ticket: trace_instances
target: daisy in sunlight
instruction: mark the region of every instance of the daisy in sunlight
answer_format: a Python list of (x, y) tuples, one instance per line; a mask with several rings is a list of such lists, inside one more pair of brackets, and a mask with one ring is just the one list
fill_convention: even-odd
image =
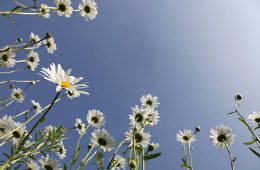
[(85, 17), (86, 21), (89, 19), (91, 20), (95, 19), (97, 14), (98, 14), (97, 10), (97, 6), (95, 1), (93, 0), (82, 0), (82, 3), (79, 4), (80, 15), (83, 17)]
[[(53, 62), (50, 66), (50, 68), (42, 68), (41, 73), (40, 75), (44, 77), (44, 79), (49, 81), (57, 85), (56, 90), (56, 92), (60, 92), (62, 89), (66, 89), (67, 90), (70, 97), (71, 98), (79, 97), (81, 95), (79, 94), (84, 94), (88, 95), (89, 93), (85, 91), (81, 90), (81, 89), (89, 87), (85, 84), (76, 84), (83, 79), (83, 77), (79, 77), (77, 78), (73, 76), (70, 75), (70, 74), (72, 70), (70, 69), (69, 69), (65, 72), (62, 68), (60, 64), (59, 64), (56, 66)], [(71, 97), (72, 95), (70, 94), (77, 94), (72, 97)]]

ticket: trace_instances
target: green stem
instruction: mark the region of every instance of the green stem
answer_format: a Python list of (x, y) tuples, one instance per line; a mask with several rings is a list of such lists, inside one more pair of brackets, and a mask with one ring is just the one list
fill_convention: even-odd
[(190, 164), (191, 170), (193, 170), (193, 164), (192, 160), (191, 147), (191, 143), (189, 141), (188, 148), (189, 152)]
[(83, 169), (86, 165), (87, 162), (86, 161), (87, 158), (93, 149), (94, 147), (93, 145), (90, 150), (89, 148), (89, 150), (85, 156), (82, 160), (80, 165), (79, 170), (83, 170)]
[[(183, 145), (184, 159), (187, 166), (187, 162), (186, 149), (186, 145), (184, 143)], [(188, 170), (188, 167), (186, 167), (186, 170)]]
[(145, 170), (145, 163), (144, 156), (145, 152), (144, 154), (144, 148), (142, 148), (142, 170)]
[(234, 170), (234, 163), (233, 159), (231, 155), (231, 153), (226, 143), (224, 142), (225, 147), (229, 155), (231, 166), (232, 170)]

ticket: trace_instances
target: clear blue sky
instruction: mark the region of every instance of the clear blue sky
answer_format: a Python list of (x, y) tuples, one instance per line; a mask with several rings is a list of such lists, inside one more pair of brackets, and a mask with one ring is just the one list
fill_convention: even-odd
[[(47, 67), (51, 62), (60, 63), (65, 68), (72, 68), (74, 76), (83, 76), (90, 84), (90, 96), (83, 96), (72, 101), (67, 99), (56, 105), (47, 118), (49, 123), (58, 124), (62, 123), (67, 127), (73, 126), (76, 118), (81, 118), (85, 120), (86, 111), (93, 108), (99, 109), (106, 114), (106, 129), (115, 136), (118, 142), (123, 138), (124, 132), (128, 130), (129, 124), (128, 115), (132, 106), (139, 103), (139, 98), (144, 94), (151, 93), (159, 97), (160, 103), (159, 112), (161, 117), (159, 125), (151, 129), (152, 141), (161, 143), (159, 150), (164, 154), (158, 159), (148, 162), (147, 170), (180, 170), (182, 151), (181, 144), (177, 143), (175, 135), (178, 131), (186, 128), (191, 129), (198, 125), (203, 129), (197, 136), (193, 153), (195, 170), (230, 170), (230, 164), (225, 150), (215, 149), (209, 141), (209, 130), (219, 124), (230, 125), (236, 135), (236, 141), (230, 149), (234, 156), (238, 157), (235, 164), (236, 170), (260, 170), (260, 162), (242, 143), (250, 140), (250, 136), (235, 116), (225, 116), (228, 112), (233, 111), (233, 95), (239, 92), (245, 97), (240, 106), (245, 114), (260, 110), (260, 16), (260, 2), (256, 0), (215, 0), (211, 1), (205, 0), (165, 0), (161, 1), (153, 0), (123, 0), (110, 0), (108, 1), (97, 1), (99, 13), (96, 20), (87, 23), (79, 14), (73, 14), (71, 18), (58, 17), (54, 13), (49, 20), (36, 17), (27, 17), (15, 16), (17, 26), (11, 24), (4, 18), (0, 16), (0, 45), (2, 46), (20, 36), (26, 37), (32, 32), (43, 36), (47, 31), (53, 34), (59, 50), (53, 55), (48, 55), (45, 49), (40, 50), (41, 66)], [(55, 86), (48, 82), (42, 82), (39, 86), (32, 88), (26, 96), (28, 108), (30, 99), (35, 99), (43, 103), (50, 101), (55, 95)], [(76, 133), (69, 133), (69, 139), (65, 144), (68, 150), (74, 148)], [(25, 109), (25, 105), (16, 104), (7, 113)], [(32, 78), (40, 78), (34, 73), (23, 73), (23, 77)], [(0, 8), (8, 6), (6, 0), (0, 0)], [(88, 169), (95, 169), (91, 164)], [(67, 157), (71, 158), (72, 154), (68, 153)], [(83, 143), (87, 146), (87, 139)]]

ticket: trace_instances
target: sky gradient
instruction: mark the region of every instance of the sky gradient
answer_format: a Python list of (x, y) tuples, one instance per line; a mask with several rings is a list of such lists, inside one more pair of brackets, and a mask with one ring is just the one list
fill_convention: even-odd
[[(53, 55), (48, 55), (45, 49), (40, 50), (41, 63), (36, 72), (42, 67), (46, 67), (52, 62), (61, 64), (65, 69), (72, 68), (72, 74), (76, 76), (83, 76), (90, 86), (89, 91), (91, 96), (83, 96), (74, 100), (65, 99), (54, 107), (47, 117), (47, 122), (51, 124), (63, 124), (67, 127), (73, 127), (76, 117), (84, 120), (88, 110), (95, 108), (105, 113), (106, 119), (106, 128), (116, 139), (117, 143), (124, 138), (124, 133), (129, 127), (128, 115), (132, 106), (140, 103), (139, 98), (144, 94), (150, 93), (158, 97), (161, 104), (158, 109), (161, 117), (159, 124), (151, 129), (152, 141), (160, 143), (159, 151), (163, 153), (161, 157), (147, 163), (147, 170), (157, 170), (162, 168), (166, 170), (180, 170), (181, 159), (183, 154), (181, 144), (176, 142), (176, 134), (179, 130), (192, 129), (197, 126), (201, 126), (201, 132), (196, 136), (197, 140), (194, 144), (193, 156), (194, 169), (203, 170), (226, 170), (231, 169), (227, 154), (225, 150), (214, 148), (209, 141), (209, 131), (217, 125), (223, 124), (231, 127), (236, 135), (236, 141), (230, 148), (233, 155), (237, 157), (235, 164), (235, 170), (260, 170), (260, 161), (242, 143), (250, 140), (249, 132), (240, 124), (235, 115), (227, 116), (226, 113), (233, 111), (233, 96), (239, 92), (245, 97), (241, 103), (241, 109), (244, 115), (260, 110), (260, 47), (260, 2), (256, 0), (245, 1), (241, 0), (215, 0), (211, 1), (203, 0), (194, 1), (190, 0), (167, 0), (159, 1), (153, 0), (133, 1), (112, 0), (108, 1), (97, 1), (99, 13), (96, 20), (87, 22), (78, 14), (74, 13), (70, 19), (59, 17), (54, 14), (48, 20), (32, 16), (27, 17), (21, 16), (14, 17), (17, 22), (17, 26), (10, 24), (6, 18), (0, 17), (0, 45), (2, 46), (20, 36), (25, 38), (32, 32), (43, 36), (47, 31), (52, 34), (59, 50)], [(55, 86), (45, 80), (26, 94), (27, 105), (16, 104), (6, 113), (10, 113), (16, 110), (22, 110), (30, 105), (29, 100), (34, 99), (46, 104), (55, 96)], [(65, 147), (71, 151), (74, 147), (75, 139), (78, 135), (74, 132), (69, 134), (70, 140), (65, 141)], [(37, 79), (41, 78), (34, 73), (25, 72), (21, 74), (13, 74), (14, 77), (20, 76)], [(0, 0), (0, 7), (8, 7), (6, 0)], [(95, 169), (93, 165), (89, 165), (86, 169)], [(68, 161), (73, 153), (67, 153)], [(88, 140), (83, 141), (87, 146)], [(8, 78), (3, 76), (1, 80)], [(74, 3), (75, 8), (78, 3)]]

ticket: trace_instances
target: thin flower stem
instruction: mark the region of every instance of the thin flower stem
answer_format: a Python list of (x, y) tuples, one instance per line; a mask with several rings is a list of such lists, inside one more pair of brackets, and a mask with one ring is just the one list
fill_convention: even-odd
[[(186, 164), (187, 165), (187, 161), (186, 150), (186, 145), (184, 143), (183, 145), (184, 159)], [(188, 168), (186, 165), (186, 168), (185, 166), (186, 170), (188, 170)]]
[(234, 170), (234, 161), (231, 155), (231, 153), (226, 143), (224, 142), (225, 147), (229, 155), (231, 166), (232, 170)]
[(18, 5), (23, 7), (24, 8), (29, 9), (33, 11), (37, 11), (34, 9), (32, 9), (36, 7), (30, 7), (16, 1), (17, 0), (12, 0), (13, 2), (14, 3)]
[(86, 161), (85, 165), (85, 167), (87, 163), (94, 157), (97, 152), (96, 150)]
[(114, 164), (114, 158), (118, 151), (120, 147), (124, 144), (127, 139), (124, 139), (117, 147), (109, 163), (107, 167), (107, 170), (110, 168), (111, 164)]
[(58, 98), (61, 92), (60, 90), (59, 92), (57, 92), (56, 96), (55, 96), (50, 105), (45, 112), (38, 121), (37, 121), (29, 132), (22, 141), (21, 140), (20, 146), (22, 146), (32, 133), (34, 130), (40, 123), (45, 117), (55, 103), (55, 102)]
[[(31, 118), (26, 121), (20, 126), (19, 126), (6, 134), (0, 137), (0, 140), (13, 133), (13, 132), (18, 130), (27, 124), (34, 118), (38, 115), (44, 110), (50, 107), (52, 105), (50, 104), (46, 106), (38, 112), (34, 114)], [(55, 103), (59, 101), (61, 99), (57, 99)]]
[[(83, 134), (79, 136), (75, 149), (72, 160), (70, 164), (70, 170), (72, 170), (77, 160), (79, 153), (80, 149), (79, 151), (79, 146), (81, 138), (85, 135)], [(86, 128), (85, 132), (86, 130), (87, 132), (87, 130), (91, 125), (90, 123)]]
[(87, 153), (83, 159), (82, 159), (79, 169), (82, 170), (83, 170), (83, 169), (86, 165), (87, 162), (86, 161), (87, 158), (93, 149), (94, 148), (92, 145), (91, 149), (89, 149)]
[(14, 102), (14, 100), (11, 100), (10, 102), (6, 104), (2, 104), (2, 107), (0, 109), (1, 110), (6, 108)]
[(7, 99), (0, 101), (0, 105), (1, 104), (8, 101), (12, 100), (14, 98), (7, 98)]
[(235, 111), (244, 122), (246, 125), (248, 129), (251, 133), (253, 137), (257, 142), (256, 143), (259, 148), (260, 148), (260, 140), (253, 130), (252, 129), (249, 124), (244, 118), (239, 111), (237, 107), (237, 103), (235, 103)]
[(25, 68), (21, 69), (15, 70), (4, 72), (0, 72), (0, 74), (8, 74), (17, 72), (25, 70)]
[(191, 170), (193, 170), (193, 164), (192, 160), (191, 147), (191, 143), (189, 141), (188, 148), (189, 152), (190, 164)]
[(0, 82), (0, 84), (9, 83), (9, 82), (20, 83), (36, 83), (41, 81), (39, 80), (8, 80)]
[(10, 11), (0, 11), (1, 16), (3, 14), (11, 14), (24, 15), (38, 15), (41, 13), (39, 12), (24, 12)]
[(145, 152), (144, 154), (144, 148), (142, 148), (142, 170), (145, 170), (145, 163), (144, 156)]

